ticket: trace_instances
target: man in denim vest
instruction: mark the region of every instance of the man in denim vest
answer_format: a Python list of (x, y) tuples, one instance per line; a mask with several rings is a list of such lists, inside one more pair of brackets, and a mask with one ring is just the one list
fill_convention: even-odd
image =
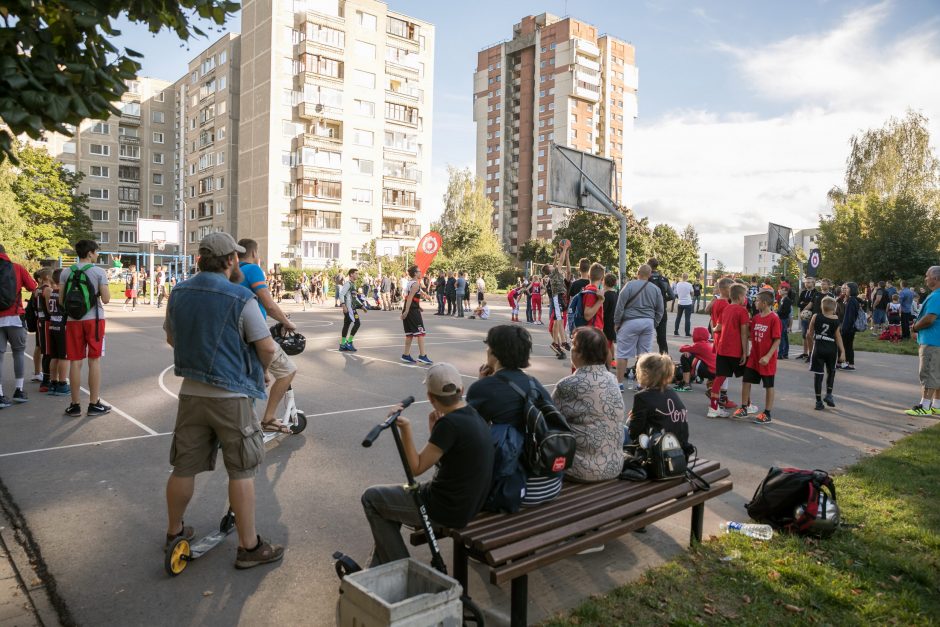
[(236, 254), (246, 252), (228, 233), (216, 232), (204, 237), (199, 246), (199, 273), (176, 286), (169, 301), (164, 326), (168, 342), (174, 349), (174, 372), (183, 378), (170, 456), (173, 470), (166, 487), (168, 515), (166, 547), (178, 537), (194, 538), (194, 529), (184, 524), (183, 515), (193, 494), (196, 473), (214, 470), (217, 447), (221, 444), (223, 458), (229, 477), (229, 500), (236, 517), (239, 542), (235, 564), (236, 568), (248, 568), (282, 559), (284, 549), (262, 539), (255, 529), (254, 477), (263, 458), (263, 443), (260, 423), (253, 410), (253, 399), (265, 400), (264, 372), (275, 357), (275, 345), (252, 292), (239, 284), (242, 278)]

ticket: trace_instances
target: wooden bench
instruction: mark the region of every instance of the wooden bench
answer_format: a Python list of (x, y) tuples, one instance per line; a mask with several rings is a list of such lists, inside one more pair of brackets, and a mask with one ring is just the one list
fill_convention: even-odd
[[(450, 537), (455, 541), (452, 574), (468, 591), (468, 559), (474, 559), (487, 567), (492, 585), (511, 583), (511, 626), (522, 627), (527, 624), (527, 595), (528, 573), (589, 548), (619, 537), (691, 507), (691, 542), (701, 542), (705, 501), (730, 491), (732, 487), (729, 470), (721, 468), (718, 462), (698, 459), (692, 468), (712, 485), (710, 490), (694, 489), (687, 479), (636, 482), (617, 480), (588, 484), (566, 483), (559, 497), (548, 503), (513, 514), (482, 513), (463, 529), (439, 529), (439, 537)], [(419, 531), (411, 535), (412, 545), (425, 543), (424, 534)]]

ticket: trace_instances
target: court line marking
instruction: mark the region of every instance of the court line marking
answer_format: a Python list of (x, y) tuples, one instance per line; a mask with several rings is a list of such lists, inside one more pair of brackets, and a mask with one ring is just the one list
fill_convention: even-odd
[[(367, 359), (391, 364), (407, 368), (423, 370), (427, 370), (424, 364), (416, 364), (414, 365), (405, 363), (400, 361), (396, 361), (368, 356), (360, 356), (361, 359)], [(460, 373), (462, 377), (473, 379), (475, 380), (479, 378), (479, 375), (468, 375)], [(329, 352), (339, 354), (338, 349), (332, 349), (326, 352)]]
[(163, 391), (174, 399), (178, 400), (178, 395), (169, 390), (165, 384), (164, 381), (165, 374), (174, 367), (174, 365), (170, 365), (163, 370), (158, 377), (158, 382), (159, 386)]
[[(425, 342), (426, 346), (453, 344), (476, 342), (482, 342), (478, 337), (473, 339), (433, 342)], [(403, 347), (403, 342), (390, 345), (378, 345), (362, 346), (361, 349), (369, 349)], [(337, 349), (328, 349), (328, 352), (341, 352)], [(366, 340), (370, 338), (362, 338)]]
[(102, 444), (142, 439), (172, 435), (173, 432), (160, 433), (154, 432), (152, 434), (126, 437), (82, 443), (73, 444), (14, 452), (0, 454), (0, 458), (35, 453), (52, 451), (65, 449), (99, 445)]

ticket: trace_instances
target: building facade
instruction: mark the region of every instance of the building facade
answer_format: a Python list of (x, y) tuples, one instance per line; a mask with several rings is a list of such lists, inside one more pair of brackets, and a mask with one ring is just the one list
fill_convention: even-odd
[(240, 124), (239, 138), (237, 235), (258, 240), (262, 258), (269, 268), (278, 263), (304, 267), (331, 263), (354, 264), (376, 238), (400, 240), (403, 248), (413, 248), (427, 224), (422, 207), (431, 162), (434, 26), (389, 10), (385, 3), (374, 0), (247, 0), (242, 6)]
[(169, 83), (162, 80), (142, 77), (128, 82), (128, 90), (116, 105), (121, 114), (110, 116), (106, 121), (86, 120), (75, 130), (72, 137), (51, 132), (41, 141), (25, 139), (34, 145), (44, 147), (69, 170), (85, 173), (78, 191), (88, 195), (88, 204), (94, 236), (102, 251), (121, 254), (134, 254), (142, 251), (137, 242), (137, 222), (138, 218), (175, 219), (173, 158), (175, 95)]
[(549, 239), (571, 212), (548, 204), (548, 176), (550, 145), (554, 143), (612, 159), (617, 170), (616, 200), (623, 200), (624, 163), (632, 147), (630, 137), (638, 110), (637, 99), (638, 76), (633, 45), (609, 35), (599, 35), (596, 27), (572, 18), (559, 18), (548, 13), (524, 18), (513, 27), (513, 38), (480, 50), (474, 77), (474, 120), (476, 124), (476, 175), (485, 180), (485, 191), (494, 204), (494, 225), (507, 251), (514, 253), (529, 239)]
[(174, 156), (175, 208), (174, 218), (180, 221), (181, 239), (189, 255), (196, 256), (199, 242), (210, 232), (222, 231), (237, 235), (238, 193), (238, 153), (240, 90), (240, 37), (236, 34), (226, 34), (190, 62), (187, 74), (174, 83), (175, 103), (175, 152)]
[[(742, 275), (753, 275), (766, 276), (770, 275), (780, 258), (778, 254), (768, 252), (768, 232), (743, 236), (743, 252)], [(819, 232), (819, 228), (808, 228), (792, 232), (793, 246), (802, 248), (807, 254), (812, 249), (817, 247), (817, 241)]]

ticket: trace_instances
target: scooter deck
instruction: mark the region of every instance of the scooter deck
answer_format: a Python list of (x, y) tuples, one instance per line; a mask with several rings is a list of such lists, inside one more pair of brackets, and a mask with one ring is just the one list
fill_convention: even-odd
[(190, 545), (190, 559), (197, 559), (209, 551), (217, 546), (225, 540), (231, 532), (217, 531), (202, 538)]

